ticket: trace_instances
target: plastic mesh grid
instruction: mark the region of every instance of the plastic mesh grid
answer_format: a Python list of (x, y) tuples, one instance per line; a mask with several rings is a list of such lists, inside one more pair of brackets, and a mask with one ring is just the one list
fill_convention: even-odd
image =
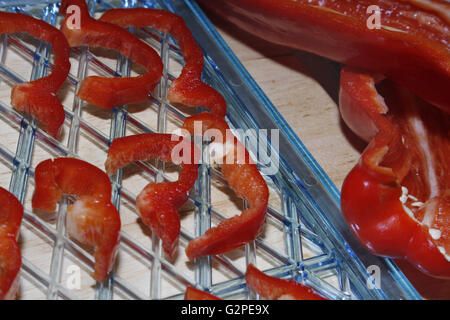
[[(115, 53), (100, 49), (77, 48), (72, 50), (70, 74), (59, 95), (64, 105), (66, 117), (62, 137), (56, 141), (37, 126), (35, 120), (12, 109), (9, 102), (10, 89), (16, 83), (39, 78), (46, 74), (52, 63), (51, 49), (45, 44), (23, 35), (0, 35), (0, 133), (4, 138), (0, 143), (0, 182), (24, 202), (25, 214), (20, 237), (23, 259), (20, 298), (79, 299), (178, 299), (183, 297), (186, 285), (192, 285), (211, 292), (221, 298), (254, 299), (259, 297), (248, 289), (243, 278), (247, 264), (252, 263), (270, 275), (302, 281), (332, 299), (362, 298), (361, 293), (356, 291), (348, 274), (341, 266), (343, 262), (336, 259), (334, 248), (319, 238), (302, 214), (309, 209), (309, 204), (293, 201), (288, 191), (278, 184), (277, 176), (264, 176), (271, 192), (266, 224), (263, 233), (253, 242), (228, 254), (188, 261), (183, 253), (188, 241), (202, 234), (211, 226), (241, 211), (246, 205), (233, 194), (219, 170), (206, 164), (200, 166), (198, 180), (188, 202), (181, 210), (181, 235), (177, 258), (170, 262), (162, 251), (160, 241), (139, 221), (135, 206), (136, 196), (148, 182), (176, 179), (177, 167), (157, 161), (139, 162), (121, 170), (111, 178), (113, 188), (112, 201), (120, 211), (122, 222), (121, 242), (114, 272), (104, 283), (95, 283), (90, 276), (94, 264), (92, 250), (67, 237), (65, 229), (65, 210), (72, 199), (64, 198), (55, 214), (48, 215), (31, 212), (31, 201), (34, 185), (34, 168), (41, 161), (50, 157), (71, 156), (83, 159), (103, 169), (109, 144), (117, 137), (145, 132), (160, 132), (171, 133), (182, 124), (186, 116), (193, 113), (192, 109), (171, 105), (167, 100), (167, 88), (182, 68), (183, 60), (175, 43), (170, 36), (151, 29), (130, 30), (158, 51), (164, 64), (164, 76), (148, 101), (120, 107), (110, 111), (101, 110), (78, 99), (74, 94), (83, 78), (93, 74), (107, 76), (136, 75), (139, 71), (139, 67)], [(10, 7), (11, 11), (29, 13), (59, 27), (58, 4), (43, 4), (36, 6)], [(121, 1), (89, 1), (91, 13), (96, 14), (114, 6), (128, 7), (138, 5), (152, 6), (153, 2)], [(212, 63), (205, 63), (204, 81), (214, 86), (219, 82)], [(71, 289), (73, 266), (81, 270), (81, 284), (79, 288)]]

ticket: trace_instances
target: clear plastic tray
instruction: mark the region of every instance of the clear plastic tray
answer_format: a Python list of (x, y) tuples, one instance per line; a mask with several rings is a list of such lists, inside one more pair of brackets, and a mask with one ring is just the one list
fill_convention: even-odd
[[(25, 205), (25, 216), (19, 239), (23, 254), (20, 299), (181, 299), (187, 285), (192, 285), (226, 299), (254, 299), (259, 297), (248, 289), (243, 278), (248, 263), (252, 263), (272, 276), (293, 279), (311, 286), (331, 299), (420, 299), (420, 296), (392, 261), (373, 256), (359, 245), (342, 219), (339, 206), (339, 191), (334, 185), (238, 60), (194, 1), (89, 1), (91, 13), (98, 15), (109, 8), (139, 6), (165, 9), (181, 14), (205, 53), (204, 80), (222, 93), (228, 102), (227, 120), (234, 129), (277, 129), (278, 136), (259, 137), (247, 146), (252, 149), (254, 141), (269, 148), (271, 158), (279, 162), (278, 170), (272, 172), (263, 158), (258, 165), (272, 192), (264, 232), (253, 242), (228, 254), (188, 261), (183, 252), (187, 242), (221, 220), (240, 212), (246, 203), (235, 197), (217, 167), (201, 166), (199, 178), (189, 202), (181, 211), (182, 231), (177, 258), (171, 262), (162, 252), (160, 242), (137, 218), (135, 203), (136, 194), (150, 181), (176, 178), (176, 169), (158, 162), (140, 162), (124, 169), (111, 178), (114, 188), (112, 199), (121, 214), (123, 228), (118, 258), (112, 276), (103, 283), (95, 283), (89, 275), (93, 269), (93, 251), (66, 237), (64, 221), (67, 199), (61, 203), (56, 214), (46, 216), (32, 212), (30, 202), (34, 187), (33, 172), (39, 162), (50, 157), (73, 156), (81, 158), (103, 168), (109, 143), (116, 137), (144, 132), (171, 132), (182, 124), (189, 110), (169, 104), (166, 99), (168, 86), (181, 70), (183, 60), (172, 37), (151, 29), (131, 30), (159, 52), (166, 68), (161, 83), (148, 101), (106, 111), (90, 106), (75, 97), (77, 86), (85, 76), (93, 74), (108, 75), (135, 74), (133, 65), (124, 58), (104, 50), (82, 48), (73, 50), (71, 58), (72, 67), (70, 75), (60, 94), (66, 113), (63, 136), (57, 141), (36, 126), (36, 121), (13, 110), (9, 102), (10, 89), (14, 84), (43, 76), (52, 62), (51, 48), (25, 35), (0, 36), (0, 151), (0, 184), (10, 189)], [(31, 14), (59, 27), (58, 6), (56, 1), (0, 1), (0, 10)]]

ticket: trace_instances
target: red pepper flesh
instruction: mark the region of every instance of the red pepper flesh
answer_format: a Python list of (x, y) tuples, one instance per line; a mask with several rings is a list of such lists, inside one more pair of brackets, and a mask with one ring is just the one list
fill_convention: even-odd
[(56, 209), (56, 205), (62, 198), (63, 194), (75, 196), (77, 201), (67, 207), (66, 226), (69, 236), (84, 244), (95, 247), (95, 268), (92, 277), (99, 282), (103, 282), (112, 268), (117, 252), (119, 243), (121, 224), (119, 212), (111, 202), (111, 184), (108, 176), (100, 169), (82, 160), (71, 158), (59, 158), (42, 161), (35, 169), (35, 189), (32, 200), (33, 209), (37, 209), (52, 212)]
[(341, 73), (340, 107), (343, 118), (356, 134), (370, 142), (358, 163), (346, 178), (342, 186), (341, 201), (343, 214), (353, 232), (362, 244), (373, 253), (383, 256), (405, 258), (422, 271), (432, 276), (444, 278), (450, 278), (450, 171), (448, 160), (450, 156), (450, 116), (414, 96), (407, 90), (386, 79), (376, 87), (374, 78), (371, 74), (350, 68), (344, 68)]
[[(198, 161), (194, 161), (198, 154), (194, 144), (177, 136), (168, 134), (148, 133), (116, 138), (109, 148), (107, 160), (105, 164), (106, 171), (110, 174), (134, 161), (147, 160), (158, 158), (164, 161), (177, 162), (181, 161), (182, 169), (176, 182), (149, 183), (141, 192), (136, 199), (137, 208), (144, 223), (151, 228), (162, 241), (163, 248), (170, 257), (174, 256), (177, 248), (180, 229), (180, 222), (178, 211), (187, 200), (190, 192), (198, 176)], [(183, 150), (182, 159), (175, 159), (173, 155), (179, 156), (176, 149)]]
[(253, 265), (249, 263), (245, 276), (246, 282), (249, 288), (257, 293), (264, 298), (272, 300), (327, 300), (313, 291), (312, 289), (297, 282), (292, 280), (281, 279), (269, 276), (259, 270)]
[(72, 15), (67, 15), (61, 26), (61, 30), (66, 37), (71, 47), (75, 47), (85, 45), (90, 46), (107, 48), (119, 51), (122, 55), (143, 66), (147, 72), (145, 74), (135, 77), (109, 78), (97, 76), (90, 76), (84, 79), (78, 91), (77, 96), (82, 99), (100, 108), (110, 109), (114, 107), (145, 100), (158, 83), (162, 75), (163, 65), (158, 53), (151, 47), (126, 30), (115, 25), (97, 20), (90, 16), (86, 2), (83, 0), (64, 0), (59, 11), (64, 14), (70, 6), (74, 5), (80, 7), (80, 28), (72, 27)]
[(195, 288), (191, 286), (187, 286), (184, 298), (184, 300), (223, 300), (211, 294)]
[(184, 59), (185, 64), (179, 77), (172, 82), (168, 92), (168, 98), (171, 103), (181, 103), (185, 105), (196, 107), (204, 107), (208, 109), (212, 112), (221, 116), (225, 116), (226, 112), (226, 103), (223, 97), (214, 89), (200, 80), (203, 67), (204, 61), (202, 52), (184, 21), (180, 16), (165, 10), (145, 8), (132, 8), (128, 9), (110, 9), (98, 20), (116, 24), (122, 27), (151, 27), (172, 35), (177, 41)]
[[(271, 42), (317, 54), (347, 65), (361, 68), (382, 74), (405, 86), (417, 95), (450, 113), (450, 30), (450, 3), (443, 1), (415, 1), (369, 0), (340, 1), (330, 0), (227, 0), (211, 1), (199, 0), (206, 8), (248, 32)], [(375, 12), (368, 10), (370, 6), (377, 6), (380, 11), (380, 28), (368, 29), (368, 21)]]
[(19, 275), (22, 262), (20, 249), (17, 240), (20, 226), (23, 216), (23, 207), (19, 200), (7, 190), (0, 187), (0, 204), (2, 208), (0, 215), (0, 300), (7, 300), (14, 299), (17, 293), (19, 286)]
[(70, 64), (69, 60), (70, 50), (68, 43), (63, 34), (57, 29), (43, 21), (21, 13), (14, 13), (0, 12), (0, 33), (11, 34), (9, 33), (25, 32), (40, 40), (51, 44), (54, 55), (53, 67), (50, 73), (46, 76), (36, 80), (15, 85), (12, 90), (11, 95), (11, 104), (16, 109), (30, 114), (40, 121), (44, 125), (47, 132), (55, 138), (58, 134), (59, 130), (64, 121), (65, 117), (64, 109), (56, 94), (63, 84), (70, 70)]
[[(266, 183), (258, 170), (257, 165), (251, 162), (250, 157), (247, 150), (235, 139), (233, 147), (233, 153), (231, 159), (224, 159), (221, 167), (221, 171), (230, 186), (235, 192), (237, 196), (246, 200), (249, 207), (240, 214), (223, 221), (216, 226), (209, 229), (200, 237), (189, 242), (186, 249), (186, 253), (189, 259), (196, 258), (207, 255), (213, 255), (225, 253), (235, 249), (255, 239), (262, 230), (265, 220), (265, 216), (268, 203), (269, 191)], [(223, 118), (211, 113), (202, 113), (190, 117), (186, 119), (183, 125), (183, 129), (187, 130), (192, 136), (195, 132), (194, 127), (196, 122), (200, 123), (202, 127), (202, 134), (207, 134), (209, 129), (216, 129), (223, 139), (230, 133), (229, 128), (226, 122)], [(237, 152), (240, 148), (245, 152), (241, 160)], [(219, 143), (224, 144), (225, 140)]]
[[(95, 166), (79, 159), (71, 158), (55, 158), (57, 159), (43, 161), (36, 167), (35, 174), (35, 179), (36, 187), (33, 194), (32, 203), (33, 208), (50, 212), (55, 212), (57, 204), (61, 199), (64, 194), (72, 195), (78, 197), (89, 197), (94, 195), (97, 198), (109, 201), (111, 196), (111, 184), (108, 176), (101, 170)], [(80, 177), (86, 177), (81, 180)]]

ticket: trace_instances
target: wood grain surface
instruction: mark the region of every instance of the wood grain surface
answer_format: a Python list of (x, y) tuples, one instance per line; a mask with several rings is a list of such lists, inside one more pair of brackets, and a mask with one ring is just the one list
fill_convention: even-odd
[[(335, 64), (326, 59), (307, 53), (276, 45), (255, 37), (233, 26), (208, 12), (206, 13), (227, 43), (279, 111), (338, 188), (340, 189), (347, 174), (356, 163), (365, 147), (365, 142), (354, 135), (341, 119), (338, 106), (339, 76), (336, 71)], [(450, 281), (432, 278), (424, 275), (404, 261), (396, 261), (402, 270), (423, 297), (429, 299), (450, 299)]]

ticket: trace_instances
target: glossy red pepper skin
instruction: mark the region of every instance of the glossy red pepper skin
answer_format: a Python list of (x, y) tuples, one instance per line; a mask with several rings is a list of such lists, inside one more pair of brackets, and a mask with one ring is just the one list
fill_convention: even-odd
[[(204, 7), (248, 32), (271, 42), (317, 54), (350, 66), (358, 67), (385, 75), (410, 89), (414, 93), (450, 113), (450, 43), (449, 18), (450, 4), (443, 1), (413, 1), (373, 0), (340, 1), (328, 0), (299, 1), (285, 0), (222, 0), (216, 1), (198, 0)], [(367, 28), (367, 21), (371, 15), (366, 9), (375, 4), (381, 9), (381, 29), (371, 29)], [(438, 8), (428, 8), (424, 3), (430, 3)]]
[[(429, 234), (428, 229), (415, 221), (406, 213), (399, 200), (401, 193), (400, 188), (391, 186), (386, 181), (378, 180), (372, 176), (358, 165), (347, 176), (342, 189), (342, 211), (353, 232), (361, 243), (370, 251), (375, 254), (390, 257), (405, 258), (425, 273), (435, 277), (450, 278), (450, 264), (439, 251)], [(356, 198), (355, 190), (358, 190)]]
[(89, 13), (85, 0), (64, 0), (61, 5), (60, 10), (61, 14), (66, 15), (67, 9), (71, 6), (77, 6), (80, 10), (80, 28), (76, 28), (72, 26), (72, 14), (67, 15), (61, 26), (61, 30), (66, 37), (71, 47), (75, 47), (85, 45), (90, 46), (107, 48), (119, 51), (122, 55), (143, 66), (147, 72), (142, 75), (135, 77), (109, 78), (97, 76), (90, 76), (84, 79), (77, 93), (78, 97), (100, 108), (110, 109), (117, 106), (121, 106), (128, 103), (138, 102), (146, 99), (157, 84), (162, 75), (163, 65), (158, 53), (151, 47), (126, 30), (115, 25), (97, 20), (91, 17)]
[[(150, 183), (141, 191), (136, 200), (136, 205), (143, 222), (161, 239), (163, 248), (170, 257), (174, 257), (178, 244), (180, 229), (180, 220), (178, 211), (187, 201), (191, 190), (198, 176), (198, 159), (199, 153), (193, 143), (174, 135), (169, 134), (147, 133), (118, 138), (113, 141), (109, 149), (105, 166), (108, 173), (112, 174), (121, 168), (135, 161), (158, 158), (164, 161), (179, 162), (182, 168), (177, 181), (168, 181), (157, 183)], [(172, 156), (179, 155), (177, 150), (183, 150), (183, 159), (177, 159)]]
[(188, 286), (185, 293), (184, 300), (223, 300), (211, 294), (195, 288), (191, 286)]
[[(35, 174), (35, 179), (36, 187), (33, 194), (32, 203), (33, 208), (50, 212), (54, 212), (58, 203), (64, 194), (76, 196), (78, 198), (95, 196), (97, 198), (109, 201), (111, 197), (111, 184), (107, 174), (95, 166), (85, 161), (73, 158), (57, 158), (43, 161), (36, 167)], [(80, 177), (87, 177), (81, 180)]]
[(57, 137), (59, 130), (63, 123), (65, 118), (64, 109), (56, 94), (63, 84), (67, 77), (70, 69), (69, 54), (70, 56), (70, 48), (63, 34), (57, 29), (43, 21), (21, 13), (14, 13), (0, 12), (0, 33), (11, 34), (9, 33), (25, 32), (38, 39), (51, 44), (54, 56), (53, 67), (49, 74), (42, 78), (36, 80), (15, 85), (12, 90), (11, 95), (11, 104), (16, 109), (30, 114), (40, 121), (44, 125), (47, 132), (54, 137)]
[(0, 217), (0, 300), (7, 300), (14, 299), (17, 293), (19, 286), (19, 275), (22, 262), (21, 253), (17, 240), (19, 230), (23, 216), (23, 207), (19, 200), (15, 196), (5, 189), (0, 187), (0, 204), (1, 208)]
[(313, 291), (312, 289), (297, 282), (292, 280), (280, 279), (266, 275), (266, 274), (259, 270), (253, 265), (249, 264), (246, 271), (245, 278), (248, 287), (266, 299), (275, 300), (327, 300)]
[(98, 20), (116, 24), (122, 27), (151, 27), (172, 35), (178, 43), (185, 62), (180, 76), (171, 83), (168, 93), (168, 98), (171, 103), (180, 103), (194, 107), (203, 107), (208, 109), (212, 112), (221, 116), (225, 116), (226, 112), (226, 102), (222, 95), (201, 80), (201, 76), (204, 63), (204, 58), (201, 50), (184, 21), (180, 16), (166, 10), (162, 10), (146, 8), (132, 8), (128, 9), (110, 9)]
[[(237, 196), (246, 200), (249, 207), (240, 214), (223, 221), (216, 226), (209, 229), (201, 236), (189, 242), (186, 251), (187, 258), (192, 259), (208, 255), (222, 254), (240, 247), (256, 238), (262, 230), (264, 225), (269, 193), (267, 185), (265, 181), (259, 172), (255, 163), (253, 163), (247, 151), (231, 133), (233, 140), (233, 150), (230, 158), (222, 160), (221, 171), (230, 187), (234, 190)], [(182, 128), (189, 132), (191, 136), (195, 134), (194, 126), (197, 121), (201, 126), (202, 134), (208, 135), (209, 129), (214, 129), (220, 134), (223, 140), (230, 133), (229, 128), (224, 118), (218, 116), (210, 113), (203, 113), (186, 118)], [(237, 152), (238, 148), (243, 148), (244, 152), (241, 159)], [(226, 143), (226, 141), (222, 141), (219, 143)]]
[[(370, 142), (358, 163), (349, 174), (343, 183), (341, 197), (342, 212), (351, 229), (360, 242), (370, 251), (378, 255), (389, 257), (405, 258), (425, 273), (435, 277), (450, 278), (450, 262), (448, 256), (450, 244), (450, 182), (448, 158), (450, 154), (450, 116), (414, 97), (406, 90), (386, 81), (380, 84), (384, 99), (377, 91), (374, 78), (371, 74), (350, 68), (344, 68), (341, 73), (340, 107), (343, 118), (352, 130), (361, 137)], [(408, 191), (414, 198), (405, 197), (403, 189)], [(441, 251), (446, 251), (447, 257)]]
[(121, 221), (119, 213), (111, 201), (111, 184), (107, 174), (95, 166), (82, 160), (73, 158), (58, 158), (42, 161), (35, 169), (35, 189), (32, 200), (32, 208), (51, 212), (55, 211), (57, 203), (61, 200), (63, 195), (71, 195), (76, 197), (76, 201), (67, 207), (66, 226), (68, 235), (84, 244), (95, 247), (95, 267), (92, 276), (97, 282), (103, 282), (112, 268), (116, 257), (120, 238)]

